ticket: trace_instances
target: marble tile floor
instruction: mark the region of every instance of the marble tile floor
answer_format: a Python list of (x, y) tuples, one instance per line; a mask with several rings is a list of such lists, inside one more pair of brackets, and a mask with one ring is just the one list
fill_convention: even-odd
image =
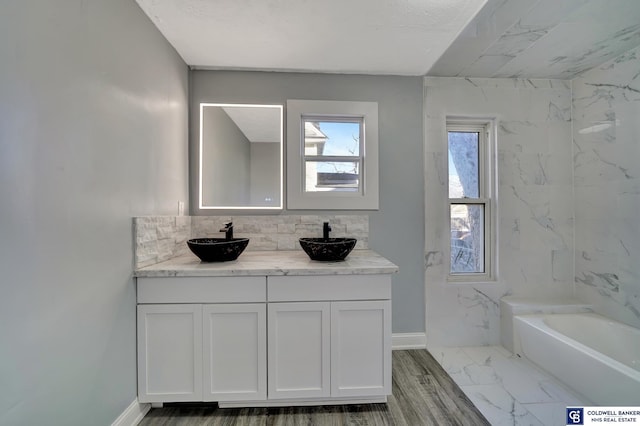
[(442, 348), (431, 348), (430, 352), (448, 374), (493, 426), (514, 425), (537, 425), (549, 426), (565, 424), (565, 408), (572, 405), (581, 406), (593, 405), (585, 398), (571, 390), (527, 360), (513, 355), (501, 346), (476, 346), (474, 347)]

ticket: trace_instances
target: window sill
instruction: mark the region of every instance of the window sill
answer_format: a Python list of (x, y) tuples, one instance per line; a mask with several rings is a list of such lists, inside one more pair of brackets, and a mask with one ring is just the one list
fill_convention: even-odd
[(449, 285), (492, 285), (499, 284), (498, 278), (488, 278), (468, 279), (452, 278), (451, 276), (447, 276), (446, 283)]

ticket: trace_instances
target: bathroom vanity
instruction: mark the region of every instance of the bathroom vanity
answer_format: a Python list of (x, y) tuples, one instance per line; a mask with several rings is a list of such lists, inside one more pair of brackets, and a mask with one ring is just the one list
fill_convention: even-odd
[(140, 402), (216, 401), (223, 407), (309, 405), (384, 402), (391, 391), (391, 274), (397, 271), (397, 266), (370, 250), (354, 250), (344, 262), (312, 262), (302, 251), (281, 251), (245, 252), (236, 262), (202, 263), (193, 255), (187, 255), (137, 270), (138, 398)]

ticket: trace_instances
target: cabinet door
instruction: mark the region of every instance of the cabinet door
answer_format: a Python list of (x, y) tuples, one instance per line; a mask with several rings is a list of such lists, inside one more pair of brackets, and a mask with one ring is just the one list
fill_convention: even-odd
[(305, 302), (303, 303), (269, 303), (268, 308), (268, 367), (269, 371), (268, 390), (269, 399), (330, 397), (330, 302)]
[(143, 402), (173, 402), (202, 400), (202, 322), (201, 305), (157, 305), (137, 305), (138, 346), (138, 401)]
[(204, 401), (215, 401), (265, 400), (267, 392), (266, 351), (266, 304), (224, 304), (203, 306), (203, 326), (204, 338), (203, 345)]
[(331, 311), (331, 397), (368, 396), (387, 395), (391, 394), (391, 301), (360, 301), (358, 302), (332, 302)]

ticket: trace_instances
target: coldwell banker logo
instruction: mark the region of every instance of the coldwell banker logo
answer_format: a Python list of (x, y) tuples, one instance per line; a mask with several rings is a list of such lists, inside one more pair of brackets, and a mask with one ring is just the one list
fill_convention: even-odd
[(584, 408), (570, 407), (566, 407), (566, 425), (584, 425), (583, 412)]

